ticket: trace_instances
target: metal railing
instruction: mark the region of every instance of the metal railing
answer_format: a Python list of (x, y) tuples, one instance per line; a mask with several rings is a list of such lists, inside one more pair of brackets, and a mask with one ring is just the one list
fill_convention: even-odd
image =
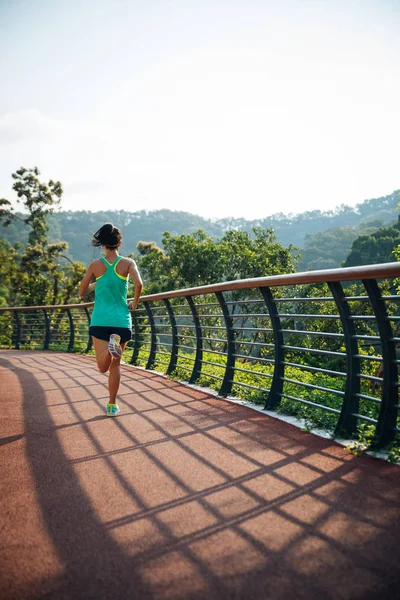
[[(400, 431), (398, 420), (398, 364), (397, 347), (400, 341), (397, 332), (400, 328), (399, 298), (392, 280), (400, 276), (400, 262), (380, 265), (309, 272), (233, 281), (200, 287), (144, 296), (133, 316), (133, 339), (128, 343), (124, 359), (148, 369), (155, 369), (183, 380), (216, 389), (221, 396), (235, 396), (264, 403), (265, 408), (298, 414), (300, 406), (305, 416), (311, 412), (340, 433), (353, 434), (362, 422), (373, 427), (376, 447), (386, 446)], [(90, 352), (91, 343), (88, 331), (92, 303), (61, 306), (18, 307), (0, 308), (0, 346), (7, 347), (79, 352)]]

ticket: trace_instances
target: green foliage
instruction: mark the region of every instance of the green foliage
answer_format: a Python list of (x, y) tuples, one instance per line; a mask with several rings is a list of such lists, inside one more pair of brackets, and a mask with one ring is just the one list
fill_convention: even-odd
[(16, 279), (18, 272), (18, 247), (16, 248), (12, 246), (8, 243), (0, 240), (0, 306), (7, 306), (9, 298), (10, 290), (12, 283)]
[(69, 261), (69, 265), (61, 268), (59, 262), (69, 247), (65, 242), (49, 243), (47, 219), (60, 204), (63, 191), (61, 183), (50, 180), (46, 185), (39, 180), (40, 171), (36, 167), (28, 170), (22, 167), (12, 175), (14, 181), (13, 188), (17, 195), (17, 202), (21, 203), (25, 210), (22, 216), (14, 212), (11, 202), (5, 199), (0, 200), (0, 220), (6, 228), (18, 222), (22, 223), (27, 231), (27, 243), (21, 253), (19, 245), (12, 246), (4, 242), (0, 247), (0, 256), (3, 260), (1, 266), (2, 281), (7, 283), (0, 288), (0, 300), (2, 304), (27, 306), (34, 305), (65, 303), (76, 293), (75, 289), (85, 270), (81, 263)]
[(322, 232), (307, 234), (305, 237), (304, 245), (298, 265), (298, 271), (339, 268), (350, 252), (353, 242), (361, 235), (368, 235), (374, 232), (378, 229), (383, 226), (383, 221), (373, 220), (353, 227), (334, 227)]
[(375, 431), (375, 426), (370, 424), (362, 423), (358, 428), (356, 437), (356, 441), (352, 444), (347, 446), (347, 449), (353, 454), (358, 456), (362, 454), (368, 450), (372, 445), (374, 441)]
[(215, 240), (201, 229), (193, 233), (174, 236), (169, 232), (165, 232), (162, 240), (164, 252), (155, 244), (140, 242), (138, 246), (139, 255), (136, 259), (145, 283), (145, 288), (148, 293), (160, 292), (172, 289), (201, 286), (223, 281), (293, 272), (294, 268), (293, 247), (284, 248), (277, 240), (272, 230), (264, 230), (260, 228), (254, 228), (253, 235), (242, 231), (227, 231), (221, 239)]
[(396, 464), (400, 462), (400, 446), (398, 440), (396, 444), (396, 442), (391, 443), (387, 448), (388, 456), (387, 460), (392, 463)]
[[(393, 249), (393, 254), (396, 260), (399, 261), (400, 261), (400, 244)], [(400, 291), (400, 278), (396, 278), (398, 279), (395, 279), (394, 284), (396, 287), (397, 293), (399, 293)], [(397, 206), (397, 209), (400, 209), (400, 202)]]
[(393, 253), (400, 243), (400, 217), (398, 222), (391, 227), (382, 228), (369, 235), (363, 235), (357, 238), (352, 244), (351, 251), (343, 264), (344, 267), (349, 267), (361, 265), (376, 264), (389, 262), (393, 262)]

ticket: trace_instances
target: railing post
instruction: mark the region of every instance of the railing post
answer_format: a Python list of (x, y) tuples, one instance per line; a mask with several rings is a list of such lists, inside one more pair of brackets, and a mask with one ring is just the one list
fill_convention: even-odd
[(281, 330), (282, 328), (278, 310), (270, 289), (267, 287), (261, 287), (259, 288), (264, 300), (270, 316), (274, 340), (274, 372), (269, 394), (269, 395), (264, 408), (266, 410), (275, 410), (281, 402), (281, 395), (283, 390), (284, 364), (284, 351), (283, 347), (284, 343), (283, 336)]
[(224, 378), (218, 394), (225, 397), (229, 395), (232, 389), (234, 375), (235, 359), (235, 347), (233, 326), (233, 322), (231, 317), (222, 292), (216, 292), (216, 296), (220, 305), (222, 311), (226, 329), (227, 339), (227, 359)]
[(151, 332), (151, 343), (149, 356), (148, 361), (145, 368), (147, 369), (151, 369), (155, 363), (157, 344), (156, 329), (153, 314), (149, 302), (143, 302), (149, 320)]
[(164, 303), (167, 309), (168, 315), (170, 320), (172, 332), (172, 344), (170, 362), (167, 369), (166, 374), (171, 374), (176, 368), (178, 356), (178, 330), (174, 313), (171, 303), (168, 299), (164, 299)]
[(15, 350), (20, 348), (21, 328), (21, 322), (18, 311), (13, 311), (13, 313), (12, 313), (15, 318), (15, 322), (16, 326), (14, 327), (13, 328), (13, 342)]
[(360, 393), (360, 359), (356, 357), (359, 353), (358, 344), (356, 337), (356, 328), (354, 322), (351, 318), (351, 310), (340, 282), (327, 282), (329, 288), (331, 292), (338, 310), (342, 326), (346, 350), (346, 377), (344, 395), (341, 412), (336, 427), (335, 432), (339, 434), (343, 431), (352, 434), (356, 432), (358, 420), (356, 416), (359, 410), (359, 399), (357, 395)]
[(396, 359), (395, 342), (392, 341), (393, 333), (389, 320), (384, 300), (376, 280), (361, 280), (368, 294), (375, 316), (382, 347), (383, 373), (383, 378), (381, 408), (376, 429), (374, 444), (375, 447), (384, 447), (394, 438), (397, 419), (398, 405), (398, 390), (397, 386), (398, 378)]
[(88, 342), (87, 347), (85, 352), (87, 353), (90, 352), (91, 349), (93, 344), (92, 338), (89, 332), (89, 330), (91, 318), (89, 311), (87, 307), (84, 307), (84, 309), (88, 322)]
[(130, 364), (136, 364), (137, 362), (138, 357), (140, 348), (140, 332), (137, 318), (136, 311), (132, 311), (131, 316), (132, 314), (132, 320), (134, 340), (134, 347), (132, 355), (130, 362)]
[(67, 350), (68, 352), (72, 352), (72, 351), (74, 347), (74, 342), (75, 332), (73, 320), (72, 315), (70, 309), (67, 309), (67, 314), (69, 322), (70, 333), (69, 342)]
[(195, 383), (199, 378), (201, 374), (202, 361), (203, 355), (203, 348), (202, 331), (201, 324), (197, 309), (192, 296), (187, 296), (186, 298), (192, 313), (192, 315), (195, 327), (196, 339), (196, 350), (195, 359), (191, 376), (188, 383), (192, 384)]
[(45, 308), (42, 311), (44, 315), (46, 329), (45, 330), (45, 336), (44, 341), (43, 350), (47, 350), (49, 349), (50, 339), (50, 320), (47, 312)]

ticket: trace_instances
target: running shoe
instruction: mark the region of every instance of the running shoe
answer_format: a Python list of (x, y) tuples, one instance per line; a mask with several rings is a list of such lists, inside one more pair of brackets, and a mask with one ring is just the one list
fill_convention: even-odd
[(109, 340), (108, 347), (109, 353), (110, 351), (111, 356), (117, 359), (121, 358), (122, 354), (122, 349), (120, 345), (120, 343), (121, 337), (117, 334), (111, 334)]
[(108, 403), (107, 406), (107, 416), (115, 417), (120, 411), (120, 409), (118, 405), (116, 404), (112, 404)]

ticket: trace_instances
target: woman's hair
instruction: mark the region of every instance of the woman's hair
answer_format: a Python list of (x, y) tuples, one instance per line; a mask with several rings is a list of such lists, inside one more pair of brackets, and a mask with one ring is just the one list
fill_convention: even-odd
[(104, 246), (109, 249), (113, 249), (117, 248), (119, 244), (122, 240), (122, 235), (120, 230), (116, 227), (110, 223), (106, 223), (95, 233), (93, 235), (91, 239), (91, 245), (97, 247)]

